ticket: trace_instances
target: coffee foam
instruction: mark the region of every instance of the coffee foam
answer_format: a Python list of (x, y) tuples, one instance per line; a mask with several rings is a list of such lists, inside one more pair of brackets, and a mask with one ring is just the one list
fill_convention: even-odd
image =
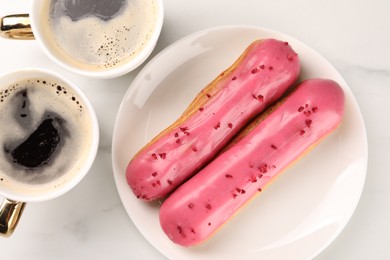
[[(12, 84), (0, 91), (0, 125), (1, 129), (0, 142), (0, 181), (11, 185), (16, 182), (18, 186), (41, 186), (58, 186), (68, 174), (72, 175), (76, 174), (86, 158), (90, 146), (92, 142), (92, 123), (90, 120), (89, 113), (79, 96), (67, 87), (64, 83), (54, 79), (46, 78), (37, 78), (35, 79), (23, 80)], [(58, 151), (53, 159), (48, 163), (39, 168), (33, 169), (12, 163), (8, 155), (4, 148), (11, 143), (17, 143), (25, 139), (39, 126), (42, 121), (43, 116), (48, 113), (55, 114), (59, 116), (66, 127), (66, 133), (63, 134), (64, 140), (62, 147)], [(22, 124), (15, 117), (18, 112), (18, 93), (28, 90), (28, 100), (29, 112), (27, 116), (29, 118), (27, 124)]]
[(52, 43), (59, 54), (69, 63), (80, 68), (90, 70), (104, 70), (117, 67), (133, 59), (143, 50), (150, 39), (154, 30), (157, 20), (157, 4), (155, 0), (135, 0), (127, 1), (120, 12), (117, 13), (113, 18), (106, 21), (93, 15), (89, 15), (74, 22), (68, 15), (65, 15), (58, 1), (53, 0), (46, 8), (45, 12), (48, 16), (48, 25), (46, 38), (55, 40)]

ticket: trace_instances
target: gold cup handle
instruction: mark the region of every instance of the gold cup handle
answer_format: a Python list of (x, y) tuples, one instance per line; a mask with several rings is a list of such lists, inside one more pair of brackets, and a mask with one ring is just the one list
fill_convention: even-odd
[(5, 198), (3, 202), (0, 207), (0, 236), (7, 237), (11, 236), (17, 225), (20, 217), (23, 211), (26, 204), (25, 202), (19, 202), (10, 200)]
[(29, 16), (28, 14), (14, 14), (16, 15), (11, 15), (5, 16), (0, 18), (0, 36), (4, 38), (11, 39), (26, 40), (30, 40), (35, 39), (31, 28)]

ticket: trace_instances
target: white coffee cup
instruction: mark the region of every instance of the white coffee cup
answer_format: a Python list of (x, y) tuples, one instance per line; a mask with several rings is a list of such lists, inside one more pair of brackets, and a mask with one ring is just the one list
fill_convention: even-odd
[[(56, 102), (57, 98), (60, 105), (63, 101), (72, 112), (60, 114), (62, 124), (66, 125), (66, 137), (62, 138), (62, 146), (53, 152), (54, 159), (47, 160), (37, 168), (30, 166), (20, 168), (20, 163), (15, 159), (8, 161), (2, 156), (0, 164), (0, 194), (6, 198), (0, 208), (0, 235), (7, 237), (11, 235), (17, 224), (26, 202), (44, 201), (55, 198), (65, 193), (78, 184), (89, 171), (94, 161), (97, 152), (99, 141), (99, 131), (98, 122), (93, 107), (87, 98), (77, 86), (68, 80), (57, 74), (43, 69), (23, 69), (0, 76), (0, 120), (8, 120), (7, 106), (14, 106), (15, 101), (18, 101), (20, 97), (19, 93), (23, 93), (23, 98), (29, 96), (27, 101), (23, 100), (23, 108), (26, 102), (32, 115), (32, 111), (55, 111)], [(75, 155), (76, 159), (66, 159), (73, 144), (77, 145), (80, 139), (73, 139), (73, 129), (79, 129), (72, 126), (77, 126), (82, 129), (80, 136), (85, 142)], [(14, 136), (19, 131), (15, 128), (7, 132), (5, 125), (0, 125), (0, 144), (3, 154), (6, 146), (3, 140), (7, 140), (6, 134)], [(39, 184), (35, 179), (32, 184), (17, 179), (24, 175), (31, 176), (32, 173), (38, 176)], [(42, 87), (43, 91), (47, 94), (49, 100), (45, 102), (46, 94), (38, 96), (39, 91), (30, 89), (41, 87), (43, 81), (49, 87)], [(51, 171), (58, 172), (58, 176), (42, 181), (45, 173), (50, 177)], [(27, 87), (22, 86), (24, 82), (29, 82)], [(40, 115), (30, 118), (45, 118)], [(43, 110), (39, 108), (44, 106), (49, 108)], [(46, 89), (50, 89), (50, 96)], [(32, 136), (27, 133), (28, 139)], [(63, 163), (59, 159), (64, 159)], [(57, 171), (53, 169), (62, 169)], [(18, 173), (22, 175), (13, 175)]]
[[(1, 18), (1, 29), (0, 36), (7, 38), (18, 39), (37, 39), (43, 51), (56, 63), (66, 69), (73, 72), (87, 77), (104, 79), (117, 77), (132, 71), (144, 62), (148, 58), (155, 47), (162, 28), (164, 13), (162, 0), (152, 0), (155, 5), (155, 10), (153, 9), (154, 19), (155, 19), (150, 33), (148, 33), (148, 39), (143, 42), (141, 47), (137, 48), (136, 54), (132, 54), (130, 58), (120, 62), (120, 65), (102, 67), (96, 70), (86, 66), (81, 66), (75, 61), (75, 57), (80, 57), (80, 55), (72, 51), (66, 52), (59, 50), (58, 44), (52, 42), (56, 39), (50, 31), (46, 17), (47, 7), (53, 0), (35, 0), (31, 1), (29, 14), (15, 15), (11, 15)], [(64, 30), (59, 30), (59, 34), (63, 33), (66, 40), (78, 31), (73, 29), (68, 32)], [(97, 17), (88, 18), (91, 19), (98, 21)], [(83, 61), (84, 65), (88, 65), (88, 61)], [(63, 29), (68, 26), (61, 25)], [(78, 28), (81, 28), (78, 20)], [(140, 3), (145, 0), (139, 0)], [(77, 39), (78, 35), (73, 37)], [(83, 50), (79, 53), (85, 53)], [(100, 28), (102, 32), (104, 28)], [(99, 31), (99, 25), (97, 30)], [(113, 56), (112, 54), (107, 56)]]

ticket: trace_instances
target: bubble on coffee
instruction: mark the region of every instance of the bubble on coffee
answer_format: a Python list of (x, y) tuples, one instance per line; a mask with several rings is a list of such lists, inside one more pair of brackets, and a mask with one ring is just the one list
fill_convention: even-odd
[(37, 79), (20, 80), (0, 91), (0, 176), (1, 180), (9, 178), (23, 184), (36, 185), (50, 183), (68, 173), (77, 169), (86, 156), (86, 152), (91, 143), (92, 126), (88, 114), (79, 96), (68, 88), (65, 84), (53, 79)]
[(104, 70), (117, 67), (133, 59), (145, 48), (153, 33), (157, 18), (157, 11), (158, 6), (155, 0), (53, 0), (48, 2), (48, 6), (44, 12), (48, 14), (48, 31), (52, 33), (45, 36), (53, 40), (53, 43), (61, 56), (70, 63), (83, 69), (94, 70)]

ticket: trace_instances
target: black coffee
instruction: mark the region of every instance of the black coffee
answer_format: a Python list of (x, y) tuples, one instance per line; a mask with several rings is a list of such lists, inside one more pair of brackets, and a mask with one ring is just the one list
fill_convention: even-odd
[(6, 155), (8, 155), (8, 160), (21, 167), (32, 170), (39, 167), (49, 164), (56, 156), (56, 155), (61, 149), (64, 143), (66, 135), (65, 136), (66, 129), (60, 116), (54, 114), (45, 116), (42, 120), (37, 129), (33, 130), (33, 132), (21, 140), (16, 140), (11, 143), (5, 143), (3, 147)]
[(56, 3), (60, 3), (57, 12), (64, 14), (70, 17), (72, 21), (77, 21), (86, 17), (91, 16), (95, 16), (105, 21), (107, 21), (114, 18), (119, 12), (125, 8), (127, 4), (127, 0), (55, 0)]
[(104, 70), (114, 68), (120, 66), (136, 57), (145, 47), (151, 38), (157, 21), (158, 6), (156, 0), (52, 0), (47, 2), (47, 6), (43, 6), (42, 17), (46, 28), (44, 36), (47, 40), (63, 59), (67, 62), (82, 69), (93, 70)]
[(50, 182), (60, 177), (70, 171), (77, 165), (79, 160), (84, 158), (84, 154), (91, 142), (91, 125), (80, 98), (70, 90), (63, 83), (48, 79), (31, 79), (14, 83), (0, 91), (0, 179), (10, 178), (26, 184), (41, 184)]

